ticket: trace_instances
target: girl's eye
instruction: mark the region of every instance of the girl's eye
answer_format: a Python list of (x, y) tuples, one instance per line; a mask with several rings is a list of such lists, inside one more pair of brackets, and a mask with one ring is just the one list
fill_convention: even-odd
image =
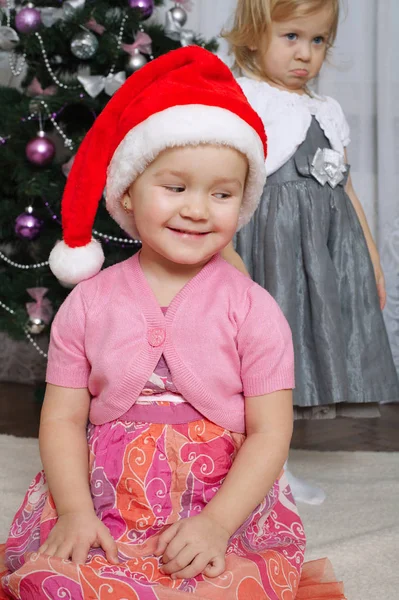
[(297, 34), (293, 33), (288, 33), (287, 35), (286, 33), (286, 38), (290, 41), (295, 41), (297, 38), (298, 37)]
[(214, 196), (215, 197), (218, 199), (225, 199), (231, 196), (231, 194), (227, 193), (215, 193)]
[(313, 39), (315, 40), (313, 40), (316, 45), (320, 45), (324, 43), (324, 41), (325, 41), (323, 36), (318, 36)]
[(185, 191), (185, 188), (182, 186), (164, 186), (165, 189), (174, 193), (181, 193)]

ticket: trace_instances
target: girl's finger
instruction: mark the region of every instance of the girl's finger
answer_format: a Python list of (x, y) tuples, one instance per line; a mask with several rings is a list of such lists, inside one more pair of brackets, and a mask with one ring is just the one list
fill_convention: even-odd
[(171, 576), (172, 579), (187, 579), (195, 577), (200, 574), (203, 573), (209, 561), (209, 557), (204, 554), (198, 554), (190, 564), (186, 567), (178, 571), (174, 572)]
[(106, 555), (107, 560), (112, 564), (119, 564), (117, 544), (116, 543), (106, 526), (98, 533), (98, 539), (100, 544)]
[(72, 551), (73, 547), (73, 544), (69, 542), (65, 542), (60, 544), (56, 551), (54, 555), (60, 558), (68, 560), (71, 556)]
[(177, 553), (173, 559), (166, 563), (162, 564), (162, 571), (166, 574), (172, 575), (172, 574), (180, 571), (185, 568), (192, 563), (198, 554), (198, 552), (191, 545), (186, 545)]
[(45, 554), (47, 553), (48, 543), (46, 542), (40, 546), (38, 552), (38, 554)]
[(58, 548), (58, 543), (50, 543), (52, 542), (48, 543), (45, 553), (45, 554), (49, 556), (53, 556), (57, 554), (56, 553)]
[(206, 566), (203, 572), (204, 575), (210, 578), (215, 578), (222, 574), (225, 570), (225, 558), (221, 556), (217, 556)]
[(175, 536), (178, 530), (178, 523), (175, 523), (169, 527), (160, 535), (155, 553), (154, 552), (155, 556), (161, 556), (165, 551), (168, 545), (172, 540)]
[(76, 543), (71, 552), (71, 556), (72, 562), (79, 564), (84, 564), (87, 560), (88, 555), (90, 550), (90, 544), (81, 542), (82, 543)]
[(177, 534), (168, 545), (165, 551), (162, 556), (162, 568), (176, 558), (181, 551), (186, 547), (189, 541), (184, 537), (178, 534)]
[(386, 295), (384, 283), (382, 281), (378, 281), (377, 284), (377, 289), (379, 300), (381, 310), (384, 308), (386, 300)]

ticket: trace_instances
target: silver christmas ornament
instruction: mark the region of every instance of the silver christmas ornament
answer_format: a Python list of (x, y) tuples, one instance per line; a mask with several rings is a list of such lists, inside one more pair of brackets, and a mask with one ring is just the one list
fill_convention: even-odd
[(126, 70), (129, 74), (133, 73), (137, 71), (147, 63), (147, 58), (136, 49), (133, 55), (129, 57), (126, 63)]
[(175, 6), (174, 8), (170, 9), (169, 13), (170, 12), (172, 17), (174, 21), (182, 27), (184, 26), (187, 21), (187, 13), (183, 8), (179, 6)]
[(0, 50), (7, 51), (13, 50), (18, 43), (20, 39), (17, 32), (13, 28), (6, 26), (0, 26)]
[(171, 10), (166, 12), (165, 28), (164, 29), (166, 36), (175, 41), (180, 42), (182, 46), (188, 46), (194, 44), (195, 37), (195, 33), (191, 30), (184, 29), (178, 22), (174, 20), (172, 14)]
[(29, 333), (33, 335), (38, 335), (42, 333), (46, 327), (46, 324), (42, 319), (38, 318), (29, 318), (29, 319), (26, 325), (26, 328)]
[(97, 50), (99, 45), (99, 43), (95, 35), (88, 31), (83, 31), (75, 35), (71, 42), (71, 51), (74, 56), (82, 60), (87, 60), (93, 57)]

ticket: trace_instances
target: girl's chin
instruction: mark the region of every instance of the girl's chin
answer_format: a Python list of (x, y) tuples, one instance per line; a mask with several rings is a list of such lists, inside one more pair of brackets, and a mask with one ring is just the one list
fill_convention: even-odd
[(218, 250), (213, 252), (196, 252), (192, 251), (182, 250), (183, 251), (162, 254), (163, 258), (169, 262), (175, 264), (176, 266), (197, 268), (202, 266), (208, 262), (213, 256), (219, 252)]
[(148, 244), (148, 242), (143, 241), (142, 254), (149, 259), (157, 261), (166, 262), (188, 267), (199, 267), (205, 264), (214, 256), (222, 251), (228, 242), (220, 244), (213, 245), (201, 243), (182, 243), (177, 240), (175, 244), (168, 243), (164, 245), (160, 244)]

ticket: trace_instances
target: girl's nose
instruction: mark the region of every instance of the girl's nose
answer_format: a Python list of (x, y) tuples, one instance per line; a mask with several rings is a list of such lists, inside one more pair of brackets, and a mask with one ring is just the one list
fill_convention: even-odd
[(189, 194), (185, 199), (185, 201), (180, 211), (181, 216), (196, 221), (207, 220), (209, 217), (209, 204), (207, 199), (201, 194)]
[(311, 56), (311, 44), (306, 41), (303, 41), (297, 46), (296, 57), (298, 59), (306, 62), (310, 60)]

